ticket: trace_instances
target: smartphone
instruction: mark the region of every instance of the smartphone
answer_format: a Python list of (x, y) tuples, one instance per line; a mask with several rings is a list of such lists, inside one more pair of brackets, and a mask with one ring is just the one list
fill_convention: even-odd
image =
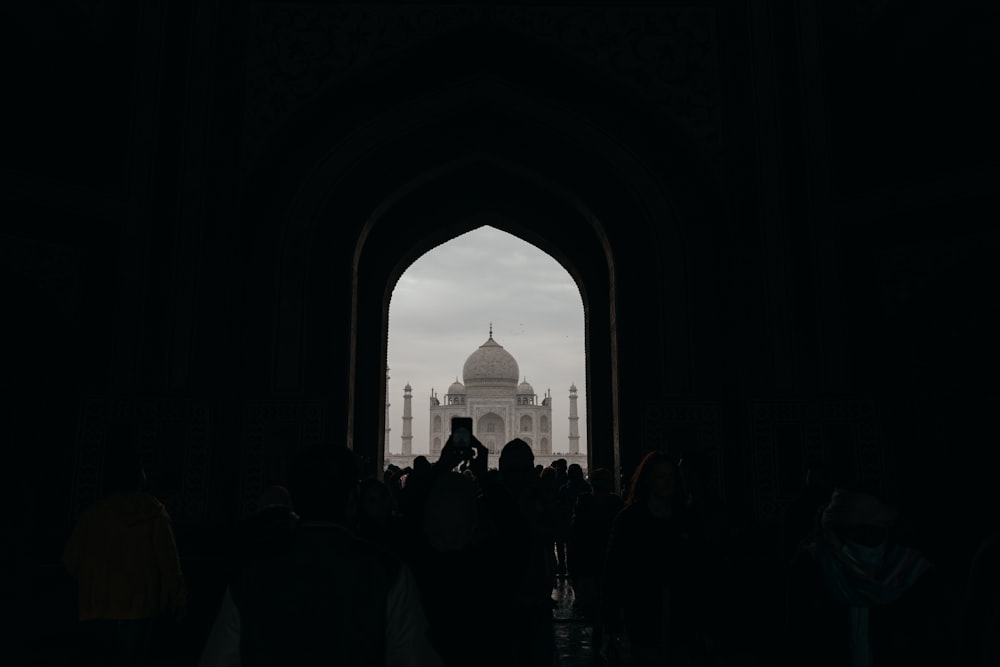
[(452, 444), (461, 452), (469, 452), (472, 448), (471, 440), (472, 434), (472, 417), (453, 417), (451, 423)]

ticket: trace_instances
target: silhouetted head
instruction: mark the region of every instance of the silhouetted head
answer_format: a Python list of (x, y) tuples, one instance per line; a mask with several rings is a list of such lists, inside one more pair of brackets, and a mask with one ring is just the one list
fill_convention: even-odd
[(626, 503), (630, 505), (637, 502), (645, 502), (652, 496), (662, 499), (667, 499), (675, 501), (680, 497), (680, 478), (677, 464), (662, 451), (655, 450), (646, 454), (640, 463), (632, 477), (629, 493)]
[(545, 467), (541, 464), (537, 464), (535, 467), (535, 471), (540, 479), (542, 475)]
[(868, 492), (847, 490), (838, 488), (833, 493), (830, 501), (824, 509), (821, 516), (821, 522), (824, 529), (833, 530), (842, 541), (865, 546), (877, 546), (888, 541), (890, 530), (898, 517), (895, 508), (882, 502), (879, 498)]
[(603, 468), (598, 468), (590, 473), (589, 479), (592, 489), (595, 494), (607, 494), (612, 492), (614, 488), (614, 481), (613, 474), (609, 469)]
[(575, 463), (568, 466), (567, 473), (569, 480), (574, 481), (583, 481), (584, 477), (582, 467), (578, 464)]
[(129, 492), (134, 493), (140, 491), (145, 482), (145, 473), (138, 456), (134, 450), (126, 448), (106, 452), (103, 469), (103, 486), (105, 494), (120, 492)]
[(427, 457), (421, 455), (414, 458), (413, 471), (420, 473), (428, 472), (431, 470), (432, 466)]
[(293, 462), (289, 476), (289, 490), (296, 503), (297, 512), (303, 520), (323, 520), (341, 522), (349, 521), (357, 503), (358, 464), (355, 455), (347, 447), (332, 445), (313, 445), (300, 451)]
[(543, 487), (553, 491), (557, 491), (559, 482), (557, 470), (553, 467), (549, 466), (544, 468), (540, 477)]
[(515, 439), (504, 445), (499, 458), (499, 471), (501, 478), (505, 484), (525, 485), (534, 478), (534, 458), (532, 450), (526, 442), (520, 439)]
[(565, 474), (567, 471), (567, 459), (561, 458), (553, 461), (551, 465), (561, 474)]

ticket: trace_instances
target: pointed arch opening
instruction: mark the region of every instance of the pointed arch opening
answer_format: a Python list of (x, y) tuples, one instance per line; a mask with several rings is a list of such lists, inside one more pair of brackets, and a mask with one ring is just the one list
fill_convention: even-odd
[[(383, 462), (405, 468), (418, 455), (440, 456), (440, 448), (429, 446), (435, 436), (447, 437), (452, 416), (473, 417), (475, 433), (495, 457), (502, 445), (516, 437), (530, 443), (539, 462), (547, 465), (551, 452), (535, 448), (538, 424), (551, 422), (555, 427), (552, 437), (565, 444), (558, 449), (587, 470), (587, 436), (571, 442), (570, 417), (586, 417), (586, 408), (566, 398), (573, 378), (586, 376), (585, 319), (580, 288), (563, 266), (531, 243), (489, 225), (474, 229), (433, 248), (409, 266), (396, 283), (389, 302), (388, 361), (397, 379), (388, 381), (387, 394), (388, 425)], [(406, 396), (402, 384), (413, 388), (417, 401)], [(538, 385), (527, 382), (529, 374)]]
[[(405, 270), (421, 255), (449, 240), (480, 227), (492, 227), (517, 237), (551, 256), (569, 273), (579, 290), (584, 312), (585, 375), (587, 379), (586, 414), (587, 467), (617, 467), (617, 434), (614, 369), (615, 361), (613, 266), (608, 243), (598, 219), (575, 195), (520, 165), (486, 154), (480, 154), (456, 161), (410, 185), (369, 220), (355, 253), (351, 383), (354, 389), (349, 432), (357, 443), (354, 423), (378, 423), (384, 436), (385, 403), (391, 399), (384, 378), (388, 360), (389, 309), (393, 290)], [(386, 453), (385, 437), (381, 437), (368, 460), (383, 461)], [(380, 368), (383, 380), (373, 387), (368, 374)], [(517, 423), (507, 422), (511, 435), (498, 442), (500, 446), (516, 434)], [(363, 395), (378, 396), (378, 402), (360, 400)], [(601, 449), (588, 446), (594, 442), (606, 443)]]

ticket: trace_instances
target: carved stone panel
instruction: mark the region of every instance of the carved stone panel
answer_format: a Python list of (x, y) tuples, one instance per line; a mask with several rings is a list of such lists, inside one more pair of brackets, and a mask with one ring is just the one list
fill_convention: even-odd
[(502, 6), (476, 7), (457, 5), (422, 6), (307, 3), (255, 3), (250, 8), (247, 80), (247, 143), (253, 147), (265, 139), (272, 127), (287, 120), (324, 89), (362, 69), (378, 64), (423, 42), (476, 23), (496, 24), (535, 38), (568, 55), (634, 87), (697, 138), (709, 160), (717, 162), (721, 151), (721, 115), (719, 102), (717, 12), (711, 7), (600, 6), (580, 7), (529, 6)]
[(81, 317), (81, 273), (86, 251), (76, 248), (53, 245), (39, 241), (4, 235), (0, 237), (0, 265), (13, 272), (23, 275), (37, 285), (39, 289), (51, 299), (51, 303), (59, 309), (74, 327), (79, 326)]
[(643, 442), (646, 449), (661, 449), (676, 458), (697, 455), (702, 459), (701, 464), (705, 468), (708, 491), (721, 500), (726, 497), (725, 466), (722, 431), (721, 408), (716, 402), (678, 401), (649, 401), (643, 405)]
[(240, 484), (238, 503), (239, 514), (244, 515), (252, 511), (259, 496), (267, 486), (282, 483), (292, 456), (304, 447), (320, 443), (322, 438), (324, 402), (315, 400), (271, 400), (249, 402), (246, 407), (245, 438), (242, 450)]
[(756, 519), (763, 522), (780, 522), (787, 506), (800, 493), (807, 468), (819, 465), (832, 471), (838, 479), (853, 479), (883, 494), (890, 479), (877, 409), (869, 402), (842, 400), (811, 401), (799, 400), (767, 400), (754, 402), (750, 408), (750, 426), (753, 474), (753, 494)]
[(121, 445), (134, 447), (147, 472), (148, 491), (162, 501), (175, 522), (199, 521), (206, 518), (206, 494), (208, 489), (212, 449), (211, 419), (212, 411), (209, 403), (202, 400), (147, 399), (84, 397), (81, 403), (71, 509), (71, 522), (89, 504), (100, 496), (102, 488), (102, 470), (104, 458), (111, 448)]

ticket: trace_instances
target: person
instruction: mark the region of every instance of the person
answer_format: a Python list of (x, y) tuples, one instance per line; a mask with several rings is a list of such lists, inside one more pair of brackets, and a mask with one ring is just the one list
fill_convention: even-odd
[(419, 474), (427, 473), (430, 472), (431, 464), (428, 458), (422, 455), (419, 455), (414, 458), (413, 470)]
[(568, 481), (568, 461), (564, 458), (560, 458), (552, 461), (550, 466), (556, 470), (557, 476), (557, 488), (559, 488)]
[(392, 497), (388, 486), (378, 479), (370, 478), (361, 481), (359, 495), (360, 500), (355, 525), (355, 533), (361, 538), (383, 547), (396, 554), (401, 556), (401, 543), (404, 538), (402, 520), (392, 512)]
[(402, 480), (400, 499), (400, 510), (402, 514), (412, 513), (408, 506), (415, 503), (420, 502), (415, 498), (425, 491), (428, 481), (433, 475), (433, 467), (427, 456), (419, 455), (414, 459), (413, 467)]
[[(479, 484), (485, 475), (488, 450), (473, 436), (470, 441), (477, 455), (470, 461), (465, 460), (449, 438), (444, 445), (439, 461), (433, 465), (433, 472), (410, 506), (410, 514), (403, 518), (409, 526), (409, 559), (424, 602), (432, 645), (448, 667), (475, 666), (499, 667), (510, 663), (502, 649), (484, 643), (482, 637), (483, 627), (495, 633), (507, 620), (502, 612), (505, 606), (497, 602), (505, 593), (501, 590), (488, 594), (484, 574), (497, 571), (502, 578), (506, 563), (498, 562), (485, 543), (479, 505)], [(464, 463), (469, 463), (462, 473), (454, 469)]]
[(263, 491), (256, 502), (253, 511), (239, 521), (229, 545), (229, 556), (226, 562), (228, 570), (228, 580), (231, 581), (238, 576), (248, 559), (258, 556), (261, 549), (266, 549), (269, 545), (277, 543), (292, 532), (299, 518), (295, 512), (290, 493), (284, 486), (272, 485)]
[(623, 500), (613, 492), (614, 481), (612, 472), (605, 468), (598, 468), (590, 474), (590, 492), (578, 496), (574, 508), (567, 547), (567, 565), (576, 600), (586, 623), (591, 629), (592, 646), (599, 655), (603, 648), (603, 631), (600, 619), (600, 596), (602, 572), (607, 545), (614, 519), (623, 507)]
[(401, 513), (401, 498), (403, 470), (393, 464), (389, 464), (386, 469), (384, 475), (384, 482), (390, 494), (391, 501), (390, 514), (399, 517)]
[(590, 488), (584, 477), (582, 467), (575, 463), (568, 466), (567, 473), (567, 481), (559, 487), (556, 500), (557, 512), (557, 517), (555, 529), (556, 543), (556, 575), (565, 578), (568, 574), (568, 545), (574, 509), (578, 495), (589, 492)]
[[(554, 575), (561, 578), (567, 575), (566, 562), (566, 548), (568, 537), (570, 514), (564, 510), (559, 501), (560, 492), (564, 485), (569, 482), (567, 459), (561, 458), (552, 461), (549, 467), (555, 471), (554, 479), (550, 481), (553, 486), (557, 512), (554, 527), (554, 547), (555, 551), (554, 566)], [(573, 507), (567, 509), (571, 511)]]
[(546, 552), (547, 569), (549, 573), (548, 577), (553, 588), (557, 585), (557, 578), (565, 576), (565, 572), (559, 569), (560, 559), (564, 559), (565, 553), (565, 536), (560, 535), (558, 508), (558, 500), (559, 490), (558, 471), (553, 466), (547, 466), (542, 470), (536, 490), (542, 495), (542, 501), (546, 506), (550, 506), (556, 510), (553, 525), (553, 545)]
[(88, 657), (96, 662), (107, 661), (116, 665), (141, 665), (147, 654), (154, 620), (169, 611), (181, 616), (186, 606), (186, 590), (169, 514), (163, 504), (153, 496), (139, 492), (146, 476), (137, 458), (131, 451), (119, 454), (112, 453), (103, 470), (105, 497), (89, 506), (80, 516), (64, 549), (63, 565), (76, 580), (79, 621), (87, 626), (87, 634), (91, 639)]
[(482, 509), (487, 528), (485, 538), (486, 552), (493, 554), (494, 561), (502, 566), (495, 575), (494, 590), (498, 591), (497, 604), (503, 607), (501, 617), (505, 619), (498, 635), (507, 639), (502, 648), (512, 654), (506, 664), (549, 667), (555, 658), (555, 643), (552, 621), (553, 546), (554, 498), (543, 490), (541, 481), (534, 471), (534, 455), (529, 445), (521, 439), (514, 439), (503, 446), (499, 461), (499, 473), (497, 478), (488, 477), (482, 493)]
[(572, 507), (575, 506), (576, 498), (581, 494), (590, 492), (591, 488), (589, 483), (585, 478), (582, 468), (579, 464), (573, 463), (568, 466), (567, 473), (567, 481), (560, 488), (560, 492), (561, 500), (566, 498), (566, 502)]
[(948, 610), (939, 586), (935, 585), (932, 566), (918, 550), (893, 543), (890, 530), (898, 514), (895, 509), (867, 491), (837, 488), (820, 515), (816, 538), (801, 547), (790, 568), (788, 626), (792, 651), (790, 662), (818, 665), (851, 665), (861, 667), (894, 664), (943, 664), (948, 650), (942, 628)]
[(291, 470), (288, 486), (300, 519), (291, 533), (262, 546), (256, 557), (247, 559), (238, 576), (227, 590), (200, 658), (200, 665), (318, 665), (322, 664), (412, 666), (442, 664), (427, 638), (426, 621), (416, 583), (408, 567), (392, 554), (353, 535), (347, 528), (356, 512), (358, 471), (355, 456), (345, 447), (314, 445), (301, 451)]
[(693, 589), (690, 538), (692, 531), (676, 463), (663, 452), (651, 451), (645, 455), (633, 475), (625, 508), (615, 517), (610, 536), (604, 570), (604, 586), (601, 604), (603, 622), (609, 634), (608, 650), (613, 653), (621, 650), (624, 639), (637, 665), (661, 664), (666, 661), (673, 665), (689, 665), (692, 659), (692, 642), (696, 627), (692, 613)]

